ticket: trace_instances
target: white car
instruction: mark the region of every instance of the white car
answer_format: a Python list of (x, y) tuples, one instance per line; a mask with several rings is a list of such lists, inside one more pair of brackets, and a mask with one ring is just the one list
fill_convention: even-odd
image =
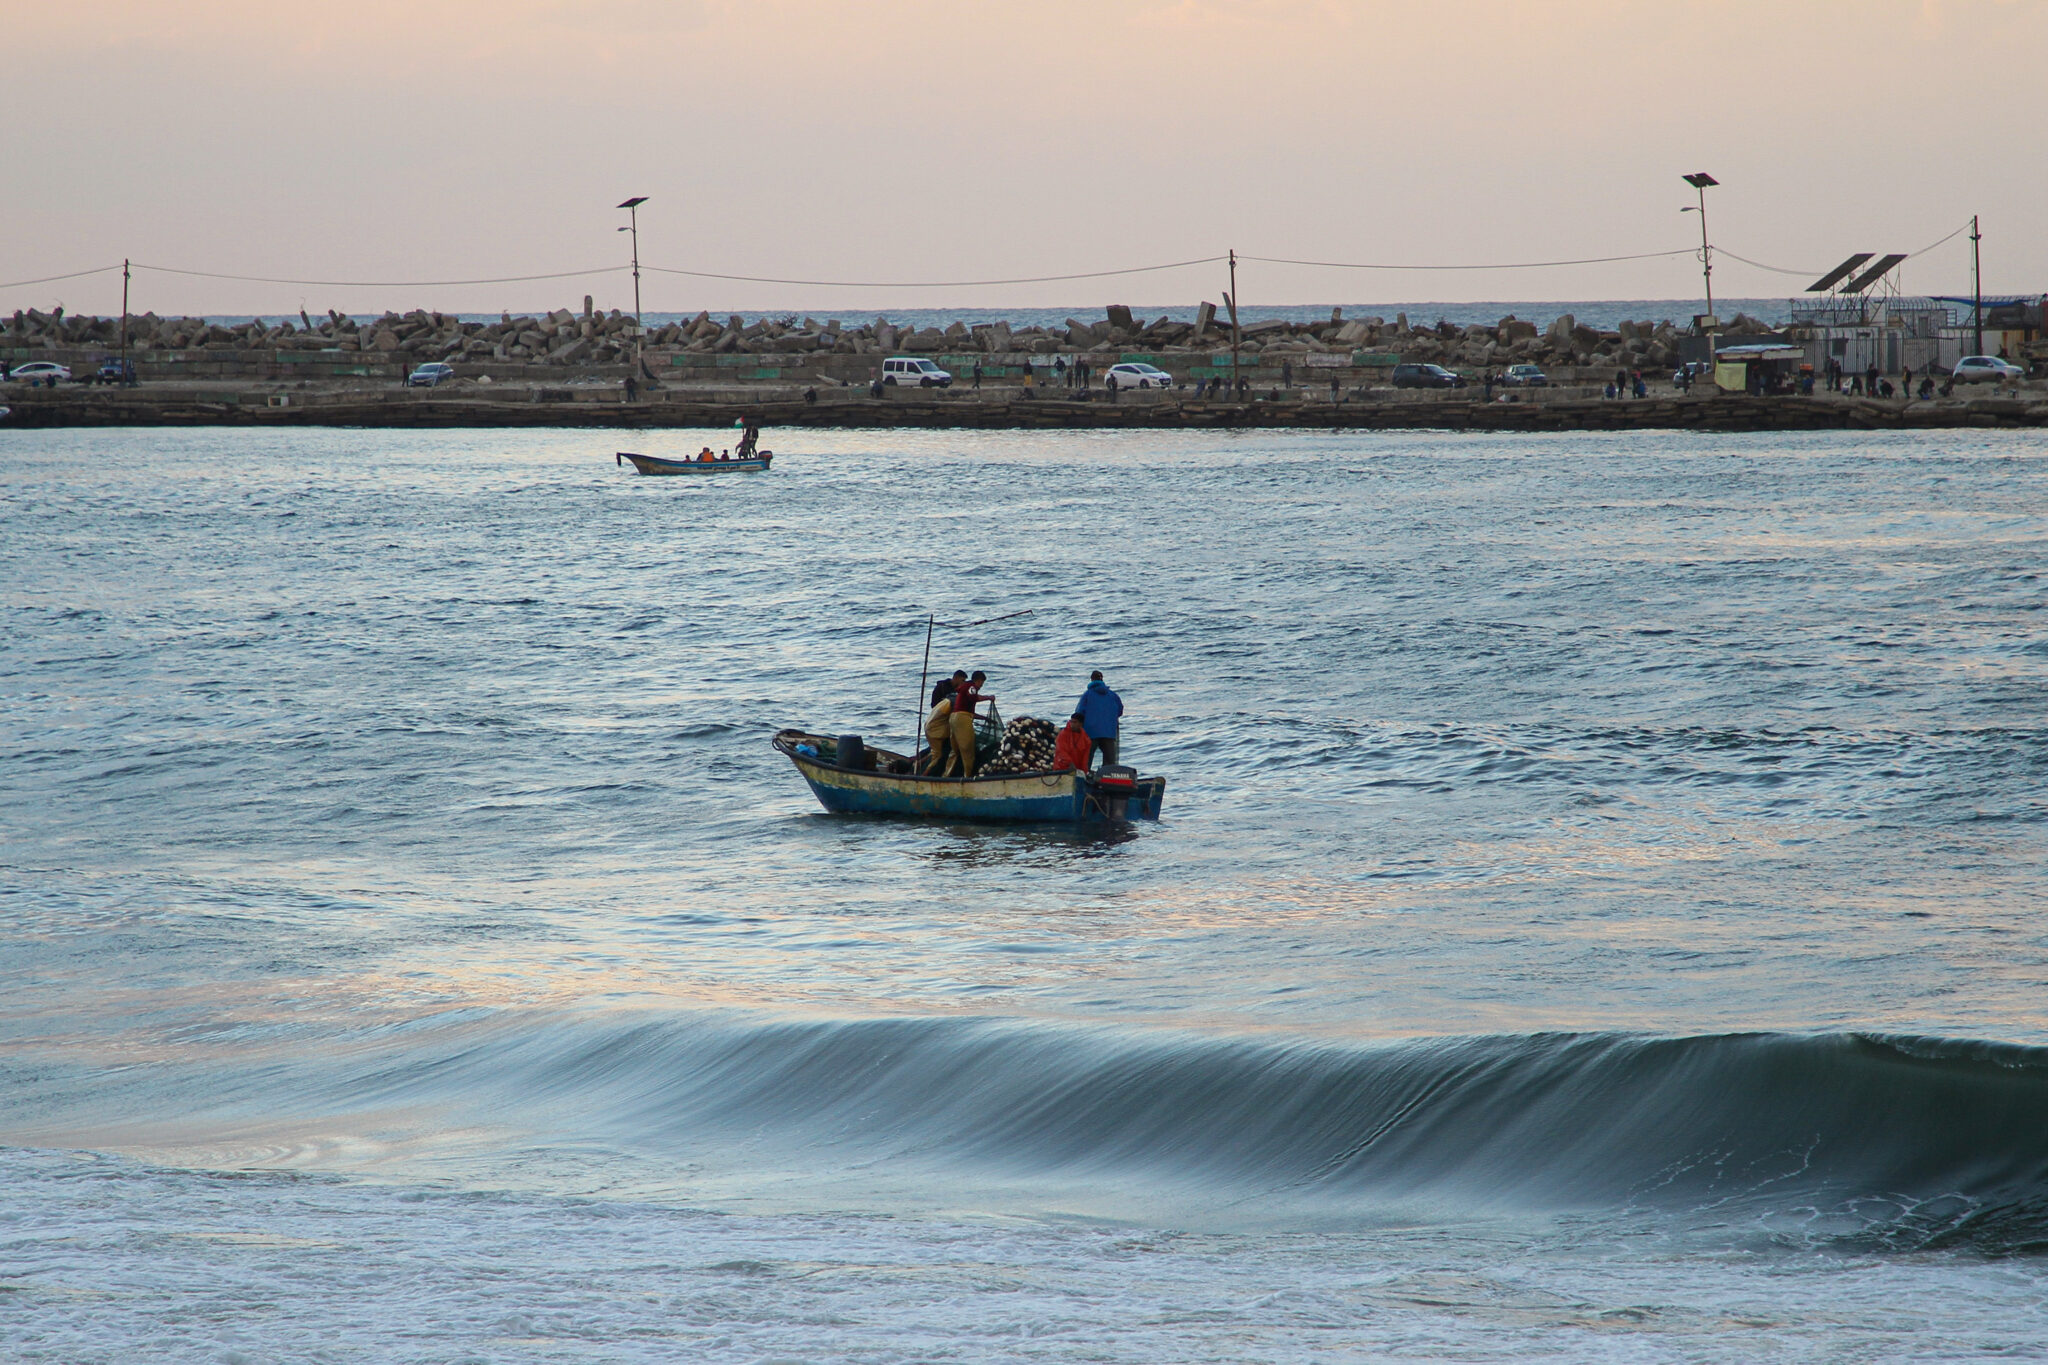
[(951, 387), (953, 376), (928, 359), (899, 357), (884, 360), (882, 382), (886, 385), (906, 385), (915, 384), (921, 387)]
[(52, 362), (30, 362), (13, 367), (8, 376), (8, 381), (39, 385), (53, 386), (58, 383), (72, 380), (72, 372), (65, 366)]
[(2016, 381), (2024, 377), (2024, 371), (2018, 366), (1998, 357), (1978, 355), (1963, 357), (1954, 369), (1952, 377), (1955, 383), (1988, 382), (2000, 383)]
[(1138, 363), (1122, 363), (1111, 366), (1105, 373), (1104, 380), (1106, 387), (1113, 389), (1134, 389), (1173, 388), (1174, 382), (1170, 374), (1150, 364)]

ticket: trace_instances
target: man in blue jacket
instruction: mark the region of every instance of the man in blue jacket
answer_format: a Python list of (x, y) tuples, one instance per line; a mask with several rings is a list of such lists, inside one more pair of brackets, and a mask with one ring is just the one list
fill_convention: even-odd
[(1123, 705), (1118, 695), (1108, 687), (1101, 671), (1091, 672), (1091, 682), (1074, 709), (1082, 715), (1084, 728), (1090, 740), (1090, 760), (1099, 752), (1105, 766), (1118, 762), (1119, 719), (1123, 713)]

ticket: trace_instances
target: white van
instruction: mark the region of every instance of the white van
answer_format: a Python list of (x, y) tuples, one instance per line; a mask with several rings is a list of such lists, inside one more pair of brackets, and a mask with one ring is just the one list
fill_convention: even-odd
[(915, 384), (921, 387), (950, 387), (954, 376), (927, 359), (898, 357), (884, 360), (882, 382), (886, 385), (906, 385)]

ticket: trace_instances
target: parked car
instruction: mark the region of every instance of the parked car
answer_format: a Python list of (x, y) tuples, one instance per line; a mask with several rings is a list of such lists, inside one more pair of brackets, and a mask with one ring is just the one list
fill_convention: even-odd
[(57, 383), (72, 380), (72, 373), (68, 367), (54, 362), (30, 362), (13, 367), (8, 376), (8, 381), (54, 387)]
[(2018, 366), (2000, 357), (1977, 355), (1963, 357), (1953, 371), (1952, 378), (1956, 383), (1989, 382), (1997, 383), (2014, 382), (2024, 377), (2024, 371)]
[(408, 387), (432, 387), (455, 377), (455, 371), (452, 365), (441, 362), (426, 362), (419, 365), (407, 376), (404, 384)]
[(1674, 386), (1683, 386), (1689, 382), (1700, 382), (1708, 380), (1712, 365), (1702, 361), (1682, 363), (1674, 372), (1671, 379)]
[(139, 382), (132, 362), (116, 357), (103, 360), (96, 372), (88, 382), (106, 385), (134, 386)]
[(1418, 363), (1405, 363), (1394, 366), (1391, 379), (1395, 388), (1452, 388), (1465, 386), (1465, 379), (1438, 365)]
[(1538, 366), (1531, 364), (1518, 364), (1507, 367), (1499, 382), (1506, 386), (1517, 387), (1521, 386), (1536, 387), (1548, 386), (1550, 382)]
[(953, 382), (952, 374), (940, 368), (928, 359), (899, 357), (884, 360), (882, 382), (886, 385), (903, 385), (916, 384), (921, 387), (949, 387)]
[(1173, 387), (1174, 382), (1170, 374), (1152, 365), (1143, 363), (1122, 363), (1111, 366), (1106, 372), (1104, 378), (1105, 386), (1112, 389), (1138, 388), (1143, 389)]

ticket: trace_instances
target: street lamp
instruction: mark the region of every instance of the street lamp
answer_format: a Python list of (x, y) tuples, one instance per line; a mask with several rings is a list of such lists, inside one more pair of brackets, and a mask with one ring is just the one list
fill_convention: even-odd
[[(1706, 316), (1711, 319), (1714, 313), (1711, 290), (1711, 251), (1708, 240), (1707, 222), (1704, 204), (1704, 189), (1720, 183), (1708, 173), (1701, 172), (1685, 175), (1681, 177), (1698, 192), (1699, 200), (1697, 210), (1700, 215), (1702, 234), (1701, 258), (1703, 267), (1703, 277), (1706, 300)], [(1695, 211), (1690, 207), (1681, 211)]]
[(616, 206), (628, 211), (630, 216), (629, 226), (617, 229), (630, 232), (632, 243), (632, 270), (634, 285), (634, 324), (636, 369), (644, 373), (644, 347), (640, 300), (640, 273), (637, 256), (637, 206), (647, 201), (648, 196), (635, 196)]

